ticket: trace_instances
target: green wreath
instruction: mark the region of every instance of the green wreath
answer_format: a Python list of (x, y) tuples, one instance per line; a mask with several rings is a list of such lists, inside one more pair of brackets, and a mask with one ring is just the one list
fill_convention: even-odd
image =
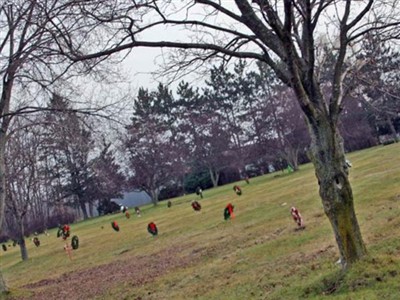
[(39, 241), (38, 237), (34, 237), (33, 240), (33, 242), (37, 248), (38, 247), (40, 246), (40, 239)]
[(72, 238), (71, 242), (71, 246), (73, 250), (75, 250), (79, 248), (79, 240), (78, 236), (74, 235)]
[(57, 238), (58, 238), (62, 235), (63, 231), (62, 227), (61, 229), (60, 227), (57, 232)]

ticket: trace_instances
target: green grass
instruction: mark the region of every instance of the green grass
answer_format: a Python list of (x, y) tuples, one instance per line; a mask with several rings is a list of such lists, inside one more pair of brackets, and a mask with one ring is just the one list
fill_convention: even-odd
[[(164, 257), (153, 266), (144, 264), (143, 274), (148, 271), (156, 275), (150, 281), (135, 285), (132, 278), (108, 282), (108, 289), (100, 293), (93, 293), (92, 299), (329, 299), (400, 299), (400, 215), (400, 143), (387, 146), (373, 148), (347, 155), (353, 165), (350, 176), (354, 194), (356, 211), (369, 255), (356, 264), (346, 273), (342, 272), (336, 263), (338, 254), (331, 227), (323, 212), (313, 169), (310, 164), (301, 166), (300, 171), (282, 177), (271, 174), (251, 179), (251, 183), (239, 182), (244, 194), (239, 197), (234, 194), (232, 184), (204, 191), (205, 198), (201, 200), (202, 212), (194, 213), (189, 202), (196, 198), (196, 194), (172, 199), (173, 205), (169, 209), (163, 201), (157, 207), (149, 206), (142, 209), (142, 218), (137, 218), (132, 211), (129, 220), (121, 214), (97, 218), (71, 225), (72, 233), (80, 237), (80, 248), (73, 252), (73, 260), (69, 262), (63, 250), (64, 243), (56, 237), (56, 230), (49, 231), (50, 236), (40, 236), (41, 245), (38, 249), (28, 240), (30, 260), (21, 263), (18, 247), (0, 253), (0, 266), (14, 298), (29, 298), (38, 288), (32, 290), (24, 285), (47, 279), (65, 278), (71, 272), (86, 272), (110, 263), (144, 261), (150, 257)], [(296, 226), (291, 218), (289, 210), (292, 205), (298, 207), (304, 218), (307, 228), (302, 231), (295, 231)], [(236, 219), (223, 221), (223, 209), (229, 201), (235, 205)], [(160, 233), (157, 238), (152, 238), (145, 229), (150, 221), (156, 222)], [(157, 274), (157, 264), (162, 264), (164, 259), (172, 263)], [(114, 219), (120, 224), (121, 231), (117, 233), (113, 231), (110, 224)], [(55, 286), (43, 286), (40, 291), (51, 291)]]

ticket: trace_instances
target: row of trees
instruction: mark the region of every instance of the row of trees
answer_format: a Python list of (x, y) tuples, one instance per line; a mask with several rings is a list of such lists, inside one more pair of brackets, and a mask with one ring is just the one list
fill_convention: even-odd
[[(170, 185), (182, 185), (186, 177), (206, 171), (213, 186), (217, 186), (222, 172), (226, 170), (237, 173), (239, 177), (246, 175), (246, 167), (255, 166), (260, 174), (268, 172), (268, 167), (276, 166), (282, 161), (297, 168), (299, 154), (303, 154), (308, 141), (306, 125), (299, 114), (299, 108), (290, 101), (292, 94), (275, 80), (269, 71), (269, 79), (266, 79), (268, 71), (260, 64), (258, 71), (246, 71), (245, 62), (238, 62), (232, 71), (228, 71), (222, 66), (214, 66), (211, 70), (204, 89), (196, 88), (185, 82), (181, 82), (174, 93), (165, 86), (161, 85), (154, 92), (141, 87), (138, 93), (134, 106), (134, 114), (129, 125), (126, 145), (128, 150), (130, 163), (133, 173), (134, 185), (142, 187), (152, 195), (153, 201), (157, 202), (160, 188)], [(186, 192), (193, 192), (197, 185), (186, 186)]]
[[(185, 82), (181, 82), (174, 93), (161, 83), (154, 92), (141, 87), (135, 100), (133, 115), (126, 140), (130, 163), (134, 174), (132, 184), (147, 191), (157, 203), (161, 187), (167, 188), (171, 195), (194, 191), (200, 180), (194, 184), (187, 179), (206, 172), (212, 186), (217, 186), (224, 171), (238, 174), (231, 179), (236, 180), (245, 176), (263, 174), (273, 170), (282, 169), (290, 165), (295, 171), (300, 163), (308, 160), (307, 153), (310, 142), (305, 121), (300, 112), (300, 107), (293, 101), (294, 95), (291, 90), (278, 81), (266, 64), (258, 63), (256, 68), (252, 68), (243, 61), (238, 61), (230, 71), (223, 65), (211, 67), (203, 89), (197, 88)], [(364, 93), (349, 93), (343, 100), (343, 111), (339, 126), (344, 139), (344, 146), (347, 152), (378, 145), (380, 138), (386, 137), (387, 127), (393, 128), (390, 137), (396, 140), (396, 124), (399, 120), (395, 107), (400, 103), (395, 96), (389, 98), (388, 94), (398, 95), (400, 91), (385, 81), (378, 82), (379, 88), (363, 83), (364, 78), (371, 72), (385, 74), (382, 68), (389, 70), (394, 76), (399, 76), (398, 61), (394, 59), (385, 63), (381, 62), (356, 74), (353, 80), (358, 80), (357, 90)], [(365, 100), (366, 91), (376, 94), (370, 97), (375, 101)], [(374, 53), (376, 61), (386, 59)], [(202, 188), (206, 188), (210, 185), (205, 181)], [(382, 119), (383, 113), (392, 117)], [(398, 57), (397, 53), (393, 53), (392, 57)], [(363, 53), (369, 53), (367, 47)], [(381, 108), (377, 109), (378, 102)]]
[(54, 94), (45, 110), (28, 118), (16, 118), (11, 125), (11, 134), (6, 150), (7, 159), (6, 164), (6, 193), (7, 197), (5, 231), (8, 235), (20, 245), (22, 258), (27, 260), (28, 256), (25, 245), (25, 236), (36, 232), (41, 232), (47, 228), (56, 226), (60, 223), (72, 221), (75, 217), (72, 210), (68, 211), (68, 207), (80, 210), (84, 219), (88, 218), (89, 212), (97, 202), (107, 201), (120, 195), (125, 185), (125, 178), (115, 161), (114, 152), (111, 147), (111, 143), (96, 137), (97, 132), (93, 128), (94, 122), (93, 118), (80, 115), (71, 108), (67, 100)]

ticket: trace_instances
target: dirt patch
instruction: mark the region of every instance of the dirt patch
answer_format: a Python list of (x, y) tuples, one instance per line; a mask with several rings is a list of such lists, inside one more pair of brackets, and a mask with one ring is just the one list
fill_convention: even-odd
[(12, 298), (15, 299), (66, 299), (70, 300), (79, 299), (90, 299), (102, 295), (117, 285), (125, 285), (133, 287), (149, 283), (173, 269), (184, 267), (194, 262), (192, 257), (180, 257), (176, 254), (185, 249), (182, 247), (174, 247), (150, 256), (133, 257), (122, 261), (121, 260), (87, 269), (80, 271), (66, 273), (55, 279), (46, 279), (23, 286), (23, 288), (28, 289), (32, 294), (25, 298)]
[(323, 213), (315, 213), (312, 217), (316, 218), (320, 218), (325, 216), (325, 214)]
[(290, 256), (285, 258), (288, 261), (293, 261), (293, 265), (300, 261), (304, 264), (305, 263), (311, 262), (325, 255), (329, 255), (330, 256), (335, 255), (335, 246), (333, 245), (328, 245), (326, 246), (315, 250), (308, 253), (304, 253), (302, 252), (296, 253)]

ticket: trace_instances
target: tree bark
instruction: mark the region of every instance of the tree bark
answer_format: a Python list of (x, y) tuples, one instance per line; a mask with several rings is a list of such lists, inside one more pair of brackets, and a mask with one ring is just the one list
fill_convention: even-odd
[(219, 176), (220, 176), (220, 172), (216, 171), (214, 172), (212, 168), (209, 168), (209, 172), (211, 180), (212, 180), (213, 186), (213, 187), (217, 187), (218, 186)]
[(21, 257), (22, 260), (24, 261), (28, 260), (28, 252), (26, 247), (25, 236), (24, 238), (25, 233), (23, 219), (23, 217), (21, 217), (17, 222), (19, 223), (20, 231), (18, 240), (20, 249)]
[(298, 152), (299, 152), (298, 148), (288, 146), (284, 148), (284, 158), (287, 162), (293, 169), (293, 171), (297, 171), (299, 170), (298, 161)]
[(4, 158), (5, 152), (6, 138), (6, 134), (4, 130), (0, 129), (0, 234), (2, 230), (2, 225), (4, 220), (5, 202), (6, 198), (5, 191), (6, 191), (5, 180), (5, 156)]
[(325, 213), (330, 221), (340, 253), (341, 264), (345, 268), (366, 254), (366, 250), (355, 213), (352, 189), (348, 177), (348, 168), (345, 162), (345, 157), (342, 139), (334, 122), (327, 118), (321, 117), (317, 120), (308, 116), (311, 139), (311, 158), (315, 168), (319, 186), (319, 192), (323, 205)]
[(292, 166), (294, 171), (298, 171), (299, 170), (298, 159), (298, 152), (299, 154), (298, 148), (294, 148), (290, 150), (289, 159), (289, 161), (291, 165)]
[(23, 235), (19, 238), (18, 242), (19, 242), (20, 251), (22, 260), (24, 261), (28, 260), (29, 256), (28, 258), (28, 252), (26, 246), (26, 242), (24, 237)]
[(9, 291), (7, 286), (4, 280), (1, 271), (0, 274), (0, 296), (8, 293)]
[(152, 200), (153, 205), (156, 206), (158, 205), (158, 190), (156, 187), (154, 190), (153, 188), (150, 192)]
[(84, 220), (87, 220), (88, 218), (88, 213), (86, 208), (86, 204), (83, 200), (79, 199), (79, 202), (81, 210), (83, 214)]
[(390, 117), (391, 116), (387, 116), (386, 119), (386, 121), (388, 125), (390, 132), (391, 135), (395, 143), (397, 143), (399, 140), (397, 136), (397, 133), (393, 123)]
[(88, 203), (90, 216), (93, 217), (91, 218), (95, 217), (94, 210), (94, 206), (92, 202), (90, 202)]
[[(2, 225), (4, 221), (5, 204), (6, 198), (6, 193), (5, 170), (5, 156), (6, 138), (7, 140), (6, 134), (7, 126), (2, 125), (0, 129), (0, 235), (2, 232)], [(9, 292), (8, 288), (3, 278), (2, 274), (0, 269), (0, 296)], [(3, 97), (1, 102), (5, 102), (4, 101)]]

